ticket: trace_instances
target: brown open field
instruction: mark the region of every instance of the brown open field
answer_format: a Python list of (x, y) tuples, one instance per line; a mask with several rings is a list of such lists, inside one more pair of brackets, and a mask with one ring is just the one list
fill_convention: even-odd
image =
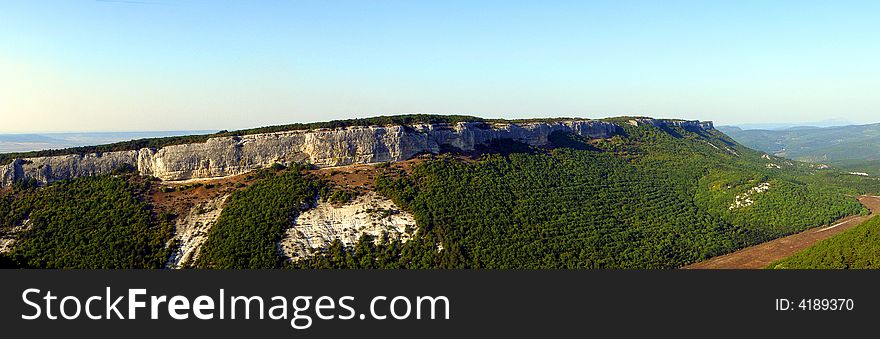
[[(210, 178), (181, 181), (166, 181), (154, 186), (148, 194), (149, 203), (156, 207), (158, 211), (169, 212), (177, 215), (181, 215), (187, 212), (195, 205), (220, 196), (230, 194), (237, 190), (244, 188), (252, 184), (254, 180), (250, 177), (249, 173), (239, 175), (217, 178)], [(164, 190), (165, 187), (174, 189), (169, 191)]]
[(780, 238), (742, 249), (732, 253), (712, 258), (705, 261), (682, 267), (686, 269), (760, 269), (766, 267), (775, 261), (786, 258), (825, 239), (848, 230), (873, 217), (880, 212), (880, 197), (874, 196), (861, 196), (858, 201), (871, 210), (871, 214), (867, 216), (853, 216), (842, 219), (832, 224), (807, 230), (796, 234)]

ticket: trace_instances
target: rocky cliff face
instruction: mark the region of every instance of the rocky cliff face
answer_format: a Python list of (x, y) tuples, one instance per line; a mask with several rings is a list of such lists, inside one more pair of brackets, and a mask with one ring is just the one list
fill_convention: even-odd
[(123, 166), (132, 166), (142, 174), (154, 176), (164, 180), (178, 180), (217, 177), (239, 174), (278, 163), (306, 162), (323, 167), (405, 160), (419, 153), (427, 152), (439, 153), (441, 146), (451, 146), (467, 151), (496, 139), (511, 139), (534, 145), (546, 145), (550, 134), (556, 131), (572, 132), (590, 138), (606, 138), (621, 132), (622, 128), (614, 123), (590, 120), (513, 124), (489, 124), (478, 122), (467, 123), (402, 126), (378, 126), (296, 131), (211, 138), (207, 142), (169, 146), (159, 149), (144, 148), (139, 150), (19, 159), (0, 167), (0, 186), (9, 185), (18, 180), (35, 179), (44, 183), (65, 179), (109, 173)]

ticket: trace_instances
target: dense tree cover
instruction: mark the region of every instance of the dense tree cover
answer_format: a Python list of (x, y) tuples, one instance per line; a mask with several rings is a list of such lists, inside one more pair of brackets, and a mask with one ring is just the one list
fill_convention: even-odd
[(297, 130), (306, 130), (324, 128), (335, 128), (355, 126), (367, 126), (408, 125), (426, 123), (489, 122), (499, 122), (506, 121), (501, 119), (489, 120), (469, 116), (455, 115), (409, 114), (411, 115), (382, 116), (366, 118), (338, 120), (323, 122), (289, 124), (231, 131), (222, 131), (212, 134), (164, 137), (158, 138), (146, 138), (94, 146), (85, 146), (62, 149), (0, 154), (0, 165), (8, 163), (17, 158), (23, 158), (53, 156), (73, 154), (84, 154), (117, 151), (137, 150), (143, 148), (159, 148), (167, 146), (191, 143), (202, 143), (213, 137), (236, 136)]
[[(786, 170), (769, 169), (760, 159), (760, 154), (738, 145), (718, 132), (688, 131), (678, 128), (626, 127), (625, 134), (606, 140), (588, 142), (592, 147), (561, 147), (548, 152), (530, 152), (487, 155), (475, 164), (444, 157), (415, 166), (411, 175), (391, 171), (376, 181), (377, 188), (415, 216), (420, 228), (416, 238), (404, 244), (367, 238), (352, 249), (333, 245), (325, 253), (292, 266), (321, 268), (673, 268), (829, 222), (844, 215), (858, 213), (863, 209), (853, 198), (845, 195), (851, 191), (809, 178), (806, 170), (795, 165)], [(754, 197), (754, 205), (740, 209), (728, 209), (735, 196), (769, 180), (773, 188)], [(730, 188), (718, 189), (719, 182), (731, 182)], [(573, 140), (556, 137), (571, 146)]]
[(284, 263), (276, 245), (299, 212), (313, 203), (324, 184), (300, 173), (300, 167), (293, 167), (289, 169), (278, 171), (264, 170), (259, 174), (263, 179), (245, 189), (236, 192), (228, 199), (224, 208), (216, 223), (210, 230), (195, 266), (205, 268), (278, 268)]
[[(846, 197), (848, 191), (832, 185), (816, 183), (811, 184), (786, 180), (778, 176), (772, 178), (755, 172), (712, 169), (711, 174), (700, 179), (700, 185), (707, 190), (698, 190), (695, 200), (699, 206), (735, 225), (761, 225), (762, 239), (769, 239), (802, 231), (805, 226), (811, 227), (830, 223), (844, 216), (869, 212), (854, 199)], [(736, 200), (738, 195), (742, 200), (748, 199), (753, 202), (747, 206), (731, 208), (731, 204)], [(762, 184), (766, 184), (767, 190), (759, 193), (751, 191)]]
[(788, 258), (773, 263), (768, 267), (780, 269), (880, 269), (880, 218), (874, 217), (864, 222), (858, 226), (843, 233), (827, 239)]
[(0, 197), (0, 230), (11, 233), (13, 227), (20, 227), (27, 220), (28, 229), (16, 233), (16, 242), (11, 252), (4, 258), (0, 259), (1, 265), (37, 268), (160, 268), (166, 262), (168, 254), (165, 245), (172, 235), (173, 227), (167, 220), (154, 221), (150, 207), (140, 199), (150, 182), (139, 180), (129, 181), (130, 175), (92, 177), (54, 183), (48, 187), (19, 190)]

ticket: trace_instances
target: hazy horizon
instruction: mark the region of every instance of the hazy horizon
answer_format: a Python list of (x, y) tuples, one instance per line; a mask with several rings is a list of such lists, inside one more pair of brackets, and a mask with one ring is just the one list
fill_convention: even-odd
[[(224, 130), (237, 130), (287, 124), (331, 121), (336, 119), (326, 119), (328, 120), (294, 121), (279, 124), (244, 126), (219, 129), (165, 130), (79, 130), (43, 131), (39, 130), (6, 132), (0, 131), (0, 136), (29, 135), (42, 135), (46, 136), (57, 135), (100, 134), (127, 134), (150, 133), (161, 134), (166, 136), (192, 134), (209, 134)], [(797, 121), (747, 122), (726, 124), (706, 119), (694, 119), (692, 120), (712, 121), (715, 126), (732, 126), (744, 129), (772, 129), (792, 127), (817, 127), (821, 128), (854, 125), (860, 125), (879, 124), (880, 120), (873, 122), (857, 122), (841, 118), (834, 118), (815, 121)], [(571, 118), (599, 119), (626, 115), (609, 115), (601, 117), (575, 116), (565, 116)], [(559, 118), (563, 116), (539, 115), (520, 118)], [(387, 115), (424, 114), (441, 115), (441, 113), (424, 113), (420, 112), (410, 113), (406, 112), (398, 114), (385, 114)], [(650, 116), (659, 119), (678, 119), (674, 116)], [(483, 116), (473, 115), (476, 117), (489, 119), (502, 117)], [(379, 115), (364, 115), (357, 118), (375, 117)]]
[[(232, 130), (267, 127), (272, 125), (256, 125), (233, 128), (219, 129), (169, 130), (92, 130), (38, 131), (4, 132), (0, 131), (0, 136), (26, 136), (30, 135), (53, 136), (70, 135), (131, 134), (147, 134), (152, 133), (165, 136), (195, 134), (210, 134), (225, 130)], [(876, 122), (856, 122), (840, 118), (834, 118), (817, 121), (805, 121), (749, 122), (730, 124), (722, 124), (715, 121), (703, 119), (695, 119), (693, 120), (712, 121), (716, 126), (730, 126), (745, 129), (770, 129), (792, 127), (817, 127), (822, 128), (855, 125), (861, 125), (880, 124), (880, 119)], [(560, 116), (536, 115), (537, 118), (570, 118), (599, 119), (611, 117), (619, 117), (625, 115), (611, 115), (603, 117), (569, 116), (564, 117)], [(406, 112), (398, 114), (386, 114), (391, 115), (420, 114), (443, 115), (440, 113), (424, 113), (420, 112), (410, 113)], [(330, 121), (334, 119), (326, 120), (302, 121), (292, 121), (286, 124)], [(669, 116), (650, 116), (659, 119), (677, 119), (677, 117)], [(490, 119), (499, 117), (473, 115), (478, 118)], [(377, 115), (365, 115), (364, 118), (377, 117)]]
[(875, 123), (880, 101), (874, 90), (880, 86), (880, 44), (875, 42), (880, 26), (873, 14), (880, 10), (880, 3), (868, 1), (738, 1), (628, 1), (470, 2), (250, 1), (161, 0), (141, 2), (79, 0), (3, 3), (0, 7), (0, 40), (0, 111), (3, 115), (0, 133), (216, 130), (420, 112), (514, 119), (565, 116), (592, 118), (629, 115), (708, 120), (720, 125), (791, 123), (843, 119), (856, 124)]

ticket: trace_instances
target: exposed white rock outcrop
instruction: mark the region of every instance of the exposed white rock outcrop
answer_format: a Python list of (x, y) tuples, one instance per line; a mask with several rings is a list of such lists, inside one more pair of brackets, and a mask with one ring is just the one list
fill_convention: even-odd
[(770, 189), (771, 185), (769, 182), (763, 182), (752, 188), (748, 191), (743, 193), (736, 196), (733, 203), (729, 206), (729, 210), (733, 210), (739, 208), (751, 206), (755, 202), (751, 199), (754, 194), (759, 194), (765, 192)]
[(363, 234), (371, 235), (378, 238), (384, 233), (388, 235), (389, 239), (399, 239), (404, 242), (410, 239), (416, 229), (416, 223), (412, 215), (399, 209), (392, 201), (373, 192), (368, 192), (359, 196), (348, 203), (338, 207), (326, 202), (319, 201), (315, 207), (308, 210), (299, 215), (280, 241), (279, 247), (283, 255), (291, 260), (298, 260), (313, 254), (316, 250), (327, 247), (336, 239), (340, 240), (343, 245), (349, 246), (355, 244)]
[(14, 226), (6, 232), (4, 234), (0, 234), (0, 253), (6, 253), (11, 251), (14, 244), (16, 240), (18, 234), (27, 230), (31, 228), (32, 226), (30, 219), (26, 219), (19, 225)]
[(15, 239), (13, 239), (15, 238), (3, 236), (5, 237), (0, 237), (0, 254), (9, 252), (12, 248), (13, 243), (14, 245)]
[(229, 195), (225, 195), (211, 199), (196, 205), (191, 208), (187, 215), (178, 217), (175, 223), (175, 235), (172, 239), (173, 251), (166, 265), (167, 268), (183, 268), (184, 263), (191, 262), (197, 258), (199, 254), (201, 246), (207, 238), (207, 234), (210, 228), (215, 224), (217, 219), (220, 215), (224, 204)]

